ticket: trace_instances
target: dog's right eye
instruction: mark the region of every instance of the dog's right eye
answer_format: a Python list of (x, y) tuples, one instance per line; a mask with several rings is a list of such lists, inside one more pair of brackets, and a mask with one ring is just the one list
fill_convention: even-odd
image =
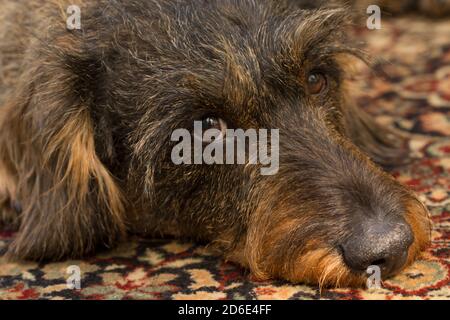
[(215, 140), (220, 140), (224, 138), (226, 133), (227, 128), (227, 124), (226, 123), (223, 119), (214, 117), (206, 117), (202, 119), (202, 125), (203, 135), (207, 130), (214, 129), (220, 131), (220, 136), (219, 136), (214, 139), (210, 139), (207, 137), (203, 137), (203, 142), (206, 143), (210, 143), (214, 141)]
[(202, 126), (203, 130), (216, 129), (221, 130), (221, 123), (220, 123), (222, 120), (218, 118), (211, 117), (207, 117), (202, 120)]

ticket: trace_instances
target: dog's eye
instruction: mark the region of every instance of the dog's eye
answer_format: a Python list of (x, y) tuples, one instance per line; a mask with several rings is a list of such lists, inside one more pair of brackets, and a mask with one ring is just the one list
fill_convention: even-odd
[[(226, 123), (223, 119), (219, 118), (211, 117), (207, 117), (202, 120), (202, 127), (204, 136), (203, 138), (203, 142), (205, 143), (209, 143), (215, 140), (220, 140), (224, 138), (226, 133), (227, 128), (227, 124)], [(220, 131), (220, 136), (216, 136), (215, 138), (211, 137), (211, 135), (207, 134), (205, 136), (205, 131), (209, 130), (211, 129), (215, 129), (219, 131)]]
[(315, 95), (321, 93), (325, 88), (327, 84), (326, 76), (321, 73), (315, 72), (316, 73), (311, 73), (308, 75), (307, 82), (307, 87), (309, 94)]
[(202, 126), (203, 130), (214, 129), (212, 128), (220, 130), (221, 128), (221, 126), (220, 119), (212, 117), (207, 117), (202, 120)]

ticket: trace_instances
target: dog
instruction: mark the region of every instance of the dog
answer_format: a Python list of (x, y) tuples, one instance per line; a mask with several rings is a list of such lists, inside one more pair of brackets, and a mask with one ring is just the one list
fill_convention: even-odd
[[(381, 168), (402, 163), (408, 153), (405, 137), (391, 129), (380, 126), (353, 101), (347, 72), (356, 59), (369, 60), (363, 51), (351, 45), (347, 30), (352, 19), (348, 7), (326, 6), (311, 8), (311, 1), (194, 0), (51, 0), (44, 3), (36, 0), (0, 0), (2, 30), (0, 36), (0, 201), (3, 225), (16, 226), (19, 231), (6, 252), (10, 259), (45, 261), (84, 257), (114, 246), (128, 235), (186, 238), (205, 243), (226, 259), (249, 269), (256, 280), (277, 279), (328, 286), (359, 286), (366, 282), (366, 269), (372, 265), (379, 265), (383, 279), (397, 273), (415, 260), (429, 243), (431, 226), (428, 210), (410, 190)], [(228, 128), (279, 130), (279, 171), (272, 175), (260, 175), (260, 165), (174, 164), (170, 158), (175, 143), (170, 138), (175, 129), (192, 127), (194, 121), (221, 132)], [(81, 13), (81, 29), (67, 30), (67, 7), (77, 5)]]

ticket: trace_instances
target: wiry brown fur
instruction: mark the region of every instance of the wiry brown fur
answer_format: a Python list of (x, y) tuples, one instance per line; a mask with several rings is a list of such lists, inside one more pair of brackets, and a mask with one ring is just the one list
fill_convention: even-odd
[[(100, 245), (111, 246), (118, 237), (124, 234), (123, 207), (121, 192), (108, 170), (101, 162), (96, 153), (94, 139), (94, 129), (86, 101), (72, 90), (73, 76), (55, 56), (67, 52), (74, 55), (78, 53), (77, 43), (69, 34), (55, 37), (51, 46), (41, 46), (38, 39), (29, 36), (32, 43), (29, 50), (25, 50), (24, 65), (29, 68), (21, 74), (22, 79), (2, 106), (0, 145), (1, 167), (13, 177), (14, 185), (6, 185), (7, 195), (13, 200), (20, 201), (22, 207), (20, 233), (9, 249), (9, 254), (19, 257), (34, 259), (58, 259), (68, 255), (77, 256), (91, 252)], [(14, 13), (19, 14), (17, 10), (33, 10), (34, 4), (37, 10), (50, 19), (36, 23), (35, 27), (41, 28), (48, 23), (49, 28), (66, 28), (60, 9), (64, 2), (58, 1), (53, 4), (41, 7), (34, 3), (21, 8), (21, 3), (16, 4)], [(58, 52), (48, 53), (52, 48), (57, 48)]]
[[(112, 247), (129, 232), (148, 236), (169, 235), (206, 241), (226, 258), (248, 267), (257, 278), (283, 278), (295, 282), (307, 282), (325, 285), (360, 285), (363, 281), (362, 275), (353, 272), (346, 266), (338, 249), (340, 243), (351, 236), (356, 217), (382, 210), (386, 215), (405, 217), (414, 234), (414, 242), (409, 251), (409, 264), (429, 242), (430, 227), (426, 209), (413, 194), (374, 164), (388, 165), (400, 162), (407, 152), (404, 138), (377, 124), (352, 102), (347, 86), (345, 61), (365, 54), (346, 43), (345, 26), (349, 18), (344, 9), (330, 8), (308, 11), (302, 9), (307, 1), (285, 2), (238, 0), (219, 0), (202, 3), (184, 0), (81, 1), (83, 30), (67, 31), (65, 8), (74, 2), (64, 0), (45, 2), (0, 0), (1, 22), (8, 27), (0, 35), (0, 129), (0, 208), (12, 216), (11, 204), (21, 203), (19, 233), (7, 252), (11, 258), (53, 260), (87, 255), (103, 247)], [(175, 166), (170, 161), (170, 133), (210, 114), (226, 119), (231, 128), (280, 128), (280, 172), (268, 177), (259, 175), (259, 166)], [(305, 89), (308, 71), (317, 69), (328, 75), (328, 88), (323, 94), (310, 96)]]

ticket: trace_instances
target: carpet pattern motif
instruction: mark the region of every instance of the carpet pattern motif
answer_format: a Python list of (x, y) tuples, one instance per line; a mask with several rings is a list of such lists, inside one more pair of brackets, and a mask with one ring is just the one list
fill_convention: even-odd
[[(383, 21), (383, 29), (377, 31), (361, 30), (356, 33), (368, 42), (368, 49), (374, 56), (384, 58), (383, 67), (389, 74), (388, 81), (374, 76), (369, 72), (365, 72), (358, 98), (360, 103), (381, 122), (413, 134), (410, 143), (411, 151), (417, 159), (413, 163), (394, 172), (397, 179), (413, 188), (431, 211), (434, 224), (432, 245), (421, 259), (397, 276), (384, 282), (382, 289), (361, 290), (347, 289), (325, 289), (320, 293), (318, 287), (292, 284), (280, 281), (270, 282), (254, 282), (246, 271), (208, 253), (207, 249), (197, 245), (169, 240), (132, 240), (109, 252), (81, 261), (46, 264), (25, 263), (19, 264), (8, 262), (1, 256), (14, 234), (6, 232), (0, 233), (0, 299), (319, 299), (450, 299), (450, 20), (434, 22), (413, 17)], [(70, 275), (65, 272), (70, 265), (78, 265), (82, 271), (81, 290), (67, 290), (66, 280)]]

